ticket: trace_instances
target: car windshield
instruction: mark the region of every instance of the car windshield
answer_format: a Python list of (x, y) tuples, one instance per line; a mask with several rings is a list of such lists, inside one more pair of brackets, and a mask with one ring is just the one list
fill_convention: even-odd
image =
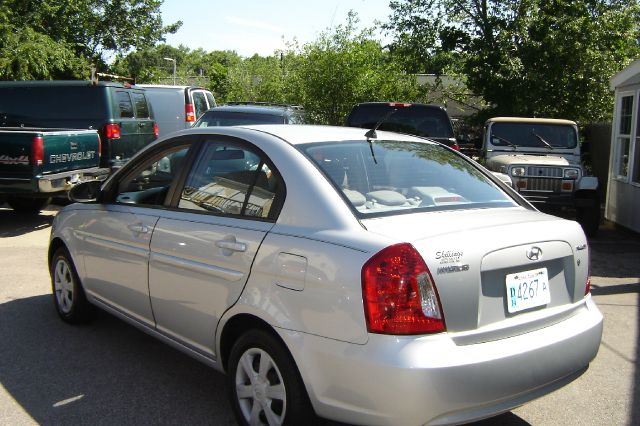
[(534, 123), (509, 123), (497, 122), (492, 124), (490, 141), (493, 146), (511, 146), (515, 148), (519, 147), (555, 149), (560, 148), (572, 149), (576, 147), (577, 143), (577, 135), (573, 126), (562, 124)]
[(284, 120), (282, 116), (269, 114), (264, 114), (248, 112), (214, 111), (209, 110), (197, 122), (194, 127), (232, 126), (259, 124), (283, 124)]
[(497, 207), (511, 207), (517, 204), (469, 160), (438, 144), (414, 142), (374, 141), (375, 142), (332, 142), (303, 145), (299, 147), (317, 166), (343, 195), (360, 217), (366, 217), (420, 211)]
[[(408, 107), (400, 107), (382, 123), (379, 129), (384, 130), (410, 134), (426, 137), (439, 138), (449, 138), (453, 137), (453, 132), (451, 124), (445, 111), (437, 107), (422, 105), (413, 105)], [(372, 128), (387, 114), (392, 111), (395, 107), (385, 104), (356, 105), (347, 120), (347, 126), (353, 127)]]

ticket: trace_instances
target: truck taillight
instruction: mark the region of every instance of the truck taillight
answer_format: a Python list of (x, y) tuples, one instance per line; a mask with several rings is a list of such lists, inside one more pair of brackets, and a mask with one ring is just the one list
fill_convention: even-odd
[(445, 331), (445, 322), (436, 288), (430, 273), (423, 259), (411, 244), (403, 243), (387, 247), (379, 252), (366, 262), (362, 269), (363, 300), (368, 331), (374, 333), (400, 335), (435, 333)]
[(104, 130), (104, 134), (107, 139), (119, 139), (121, 136), (121, 130), (119, 124), (115, 123), (109, 123), (105, 125)]
[(43, 165), (44, 159), (44, 141), (42, 136), (35, 136), (32, 141), (31, 158), (31, 165), (35, 166), (39, 166)]
[(99, 158), (101, 157), (102, 153), (102, 143), (100, 135), (98, 133), (98, 149), (97, 154)]
[(195, 122), (195, 114), (194, 105), (190, 103), (186, 103), (188, 104), (185, 104), (185, 121), (191, 123)]
[(157, 139), (159, 135), (159, 128), (156, 122), (155, 121), (153, 127), (154, 135)]

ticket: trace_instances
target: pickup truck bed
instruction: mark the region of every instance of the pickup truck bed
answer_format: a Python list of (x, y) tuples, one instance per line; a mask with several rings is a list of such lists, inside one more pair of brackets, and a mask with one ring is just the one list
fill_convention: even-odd
[(96, 130), (63, 129), (48, 129), (17, 127), (15, 128), (0, 128), (0, 197), (5, 198), (14, 209), (26, 213), (37, 213), (46, 203), (48, 198), (54, 195), (64, 195), (74, 185), (83, 181), (104, 178), (109, 173), (108, 169), (99, 167), (100, 161), (101, 140)]

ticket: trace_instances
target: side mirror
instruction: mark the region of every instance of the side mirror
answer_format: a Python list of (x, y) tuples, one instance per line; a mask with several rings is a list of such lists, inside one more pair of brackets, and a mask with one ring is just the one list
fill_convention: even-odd
[(101, 186), (105, 182), (102, 180), (92, 180), (90, 181), (83, 182), (75, 186), (70, 190), (68, 195), (70, 200), (74, 202), (85, 203), (95, 202), (100, 191)]

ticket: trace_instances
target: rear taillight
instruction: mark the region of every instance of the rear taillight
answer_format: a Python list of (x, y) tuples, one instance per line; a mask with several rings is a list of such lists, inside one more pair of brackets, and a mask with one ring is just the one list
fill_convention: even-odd
[(362, 269), (362, 278), (363, 298), (368, 331), (373, 333), (401, 335), (435, 333), (444, 331), (446, 328), (437, 291), (430, 273), (423, 259), (411, 244), (403, 243), (388, 247), (379, 252), (366, 262)]
[(451, 147), (453, 150), (460, 151), (460, 146), (456, 143), (454, 143)]
[(156, 139), (159, 135), (159, 129), (157, 123), (154, 122), (153, 129), (155, 138), (156, 136)]
[(195, 112), (193, 104), (187, 103), (185, 106), (185, 121), (191, 123), (195, 122)]
[(44, 142), (42, 136), (35, 136), (32, 141), (31, 160), (30, 164), (34, 166), (39, 166), (43, 165), (44, 159)]
[(105, 137), (108, 139), (119, 139), (121, 136), (121, 130), (119, 124), (115, 123), (110, 123), (105, 125), (104, 130)]

